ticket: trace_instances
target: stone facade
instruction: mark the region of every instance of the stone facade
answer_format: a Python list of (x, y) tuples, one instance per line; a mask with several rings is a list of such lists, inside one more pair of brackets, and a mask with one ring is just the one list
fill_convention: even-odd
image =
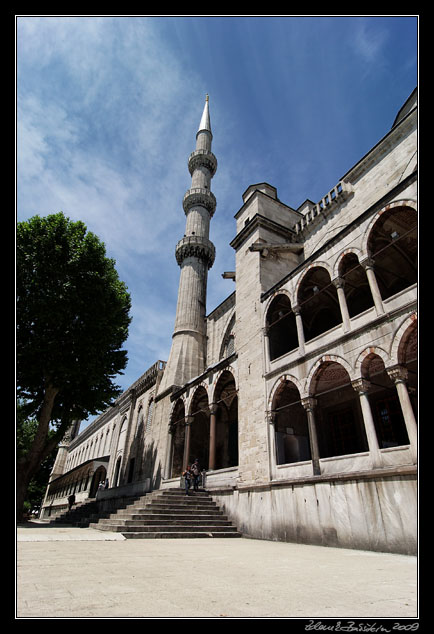
[(415, 90), (398, 114), (390, 131), (316, 203), (306, 200), (297, 210), (279, 201), (276, 188), (266, 183), (251, 185), (242, 196), (243, 204), (235, 216), (235, 271), (223, 275), (235, 280), (235, 289), (221, 305), (205, 316), (207, 272), (214, 262), (214, 247), (208, 236), (216, 202), (209, 186), (218, 164), (211, 150), (212, 135), (207, 99), (189, 165), (192, 183), (183, 200), (187, 231), (174, 250), (181, 273), (172, 349), (167, 363), (158, 361), (86, 430), (63, 444), (45, 498), (43, 516), (63, 509), (73, 489), (78, 500), (95, 494), (98, 480), (108, 478), (110, 496), (177, 486), (186, 464), (198, 457), (206, 472), (206, 486), (244, 534), (258, 538), (415, 554), (417, 546), (417, 170), (417, 94)]

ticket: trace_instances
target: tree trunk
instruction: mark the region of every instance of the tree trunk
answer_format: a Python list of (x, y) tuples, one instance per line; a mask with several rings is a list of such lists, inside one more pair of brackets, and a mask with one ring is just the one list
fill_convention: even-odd
[(39, 422), (38, 428), (30, 448), (26, 456), (17, 462), (16, 487), (16, 511), (17, 521), (22, 521), (24, 509), (23, 507), (30, 481), (40, 466), (42, 461), (48, 454), (52, 448), (52, 443), (47, 443), (49, 424), (55, 398), (59, 390), (48, 382), (45, 392), (44, 398), (38, 418)]

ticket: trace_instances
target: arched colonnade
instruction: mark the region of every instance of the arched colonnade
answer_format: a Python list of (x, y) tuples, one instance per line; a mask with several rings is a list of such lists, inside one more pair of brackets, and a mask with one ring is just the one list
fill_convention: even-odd
[(196, 387), (189, 398), (183, 396), (178, 398), (174, 404), (171, 415), (169, 428), (170, 446), (168, 454), (167, 473), (173, 478), (180, 476), (187, 466), (197, 458), (202, 468), (210, 471), (232, 467), (238, 465), (238, 399), (234, 373), (231, 367), (221, 371), (212, 384), (202, 383)]
[(286, 289), (279, 290), (269, 301), (266, 311), (265, 333), (268, 339), (268, 352), (270, 362), (295, 349), (304, 354), (305, 343), (342, 323), (343, 332), (351, 332), (351, 319), (374, 306), (377, 316), (385, 314), (384, 301), (417, 282), (417, 213), (412, 201), (398, 201), (387, 206), (371, 219), (356, 246), (346, 249), (336, 257), (334, 267), (324, 260), (311, 263), (297, 282), (293, 293)]
[(383, 463), (381, 450), (396, 447), (410, 446), (412, 463), (417, 461), (417, 424), (416, 420), (417, 404), (417, 316), (413, 314), (403, 321), (395, 333), (389, 351), (376, 347), (367, 347), (358, 357), (353, 368), (344, 357), (326, 355), (320, 358), (312, 365), (306, 379), (302, 381), (291, 375), (283, 375), (276, 380), (271, 391), (268, 403), (269, 420), (274, 429), (274, 450), (276, 465), (287, 464), (311, 460), (314, 474), (320, 474), (320, 458), (370, 452), (373, 467), (381, 467)]

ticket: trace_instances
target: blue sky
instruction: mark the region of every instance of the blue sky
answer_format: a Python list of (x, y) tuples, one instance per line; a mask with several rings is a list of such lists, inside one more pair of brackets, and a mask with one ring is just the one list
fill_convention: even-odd
[(209, 274), (207, 307), (208, 313), (235, 289), (232, 280), (222, 280), (221, 273), (234, 269), (234, 253), (229, 243), (235, 235), (235, 214), (242, 205), (242, 194), (250, 184), (265, 181), (276, 187), (280, 200), (296, 209), (308, 198), (316, 202), (389, 130), (399, 109), (418, 83), (418, 22), (415, 16), (350, 17), (338, 16), (201, 16), (133, 16), (55, 17), (16, 17), (17, 147), (17, 220), (63, 211), (70, 219), (81, 220), (102, 239), (132, 297), (132, 322), (126, 346), (130, 363), (117, 382), (124, 390), (156, 361), (168, 357), (175, 316), (179, 271), (174, 255), (175, 245), (184, 234), (185, 220), (181, 199), (191, 183), (186, 161), (193, 148), (206, 94), (210, 95), (210, 111), (218, 168), (211, 185), (218, 202), (211, 224), (210, 237), (216, 247), (216, 260)]

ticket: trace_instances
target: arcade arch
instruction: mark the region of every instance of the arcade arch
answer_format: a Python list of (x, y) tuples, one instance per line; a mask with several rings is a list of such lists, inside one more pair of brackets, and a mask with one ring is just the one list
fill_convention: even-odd
[(367, 250), (369, 257), (373, 260), (376, 279), (381, 296), (383, 300), (388, 298), (411, 285), (417, 281), (417, 211), (403, 203), (401, 206), (391, 206), (380, 214), (370, 230), (367, 241)]
[(180, 477), (184, 469), (184, 455), (185, 433), (186, 422), (185, 417), (185, 407), (182, 399), (178, 399), (173, 410), (170, 423), (170, 431), (172, 440), (171, 445), (172, 458), (171, 473), (171, 477)]
[(234, 377), (230, 371), (224, 370), (220, 376), (216, 384), (214, 391), (214, 402), (211, 406), (210, 427), (210, 436), (209, 469), (221, 469), (236, 466), (238, 463), (238, 397)]
[(308, 270), (301, 281), (298, 292), (297, 299), (303, 321), (304, 337), (306, 342), (338, 325), (342, 323), (342, 319), (336, 287), (332, 284), (328, 270), (322, 266), (314, 266)]
[(315, 422), (318, 438), (319, 454), (321, 458), (365, 452), (369, 449), (361, 411), (357, 394), (354, 389), (348, 372), (343, 365), (335, 361), (323, 361), (313, 374), (310, 386), (310, 394), (315, 398)]
[(291, 303), (288, 296), (284, 294), (278, 294), (272, 301), (267, 311), (266, 322), (266, 329), (268, 337), (270, 360), (273, 360), (298, 347), (299, 346), (295, 314), (291, 310)]
[(275, 392), (272, 402), (272, 412), (274, 425), (276, 458), (276, 464), (286, 464), (310, 460), (311, 456), (307, 414), (301, 402), (299, 390), (293, 382), (284, 377)]
[(346, 302), (348, 310), (349, 316), (351, 318), (372, 307), (374, 303), (367, 276), (365, 270), (360, 263), (358, 257), (355, 253), (351, 252), (344, 255), (341, 260), (339, 266), (339, 276), (343, 282)]
[(361, 367), (362, 377), (369, 381), (369, 400), (374, 422), (378, 443), (380, 449), (384, 448), (407, 445), (409, 444), (409, 440), (403, 415), (397, 391), (394, 384), (386, 370), (383, 359), (377, 354), (371, 353), (366, 356), (363, 361)]
[(190, 414), (188, 418), (188, 422), (190, 426), (189, 435), (188, 451), (186, 455), (187, 464), (191, 464), (197, 458), (202, 468), (207, 468), (209, 460), (210, 413), (207, 390), (201, 384), (194, 393), (190, 408)]
[(208, 390), (203, 385), (199, 385), (193, 395), (186, 415), (186, 407), (182, 398), (177, 400), (173, 410), (170, 423), (171, 443), (171, 466), (170, 473), (172, 478), (180, 476), (187, 466), (197, 458), (202, 469), (215, 470), (238, 466), (238, 399), (234, 376), (230, 370), (223, 370), (219, 376), (215, 384), (213, 392), (213, 403), (209, 402)]

